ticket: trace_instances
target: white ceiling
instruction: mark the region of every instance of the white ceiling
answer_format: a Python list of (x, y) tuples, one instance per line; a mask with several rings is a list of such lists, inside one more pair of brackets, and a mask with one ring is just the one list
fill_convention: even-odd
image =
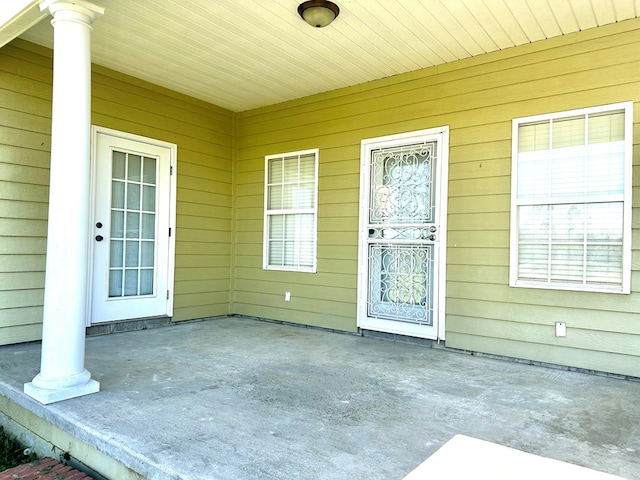
[[(369, 81), (640, 16), (640, 0), (334, 0), (341, 9), (339, 17), (329, 26), (319, 29), (307, 25), (297, 14), (298, 0), (92, 0), (105, 8), (105, 14), (94, 22), (92, 40), (92, 59), (94, 63), (128, 74), (235, 111), (242, 111)], [(22, 38), (48, 47), (52, 47), (52, 27), (45, 19), (23, 34)]]

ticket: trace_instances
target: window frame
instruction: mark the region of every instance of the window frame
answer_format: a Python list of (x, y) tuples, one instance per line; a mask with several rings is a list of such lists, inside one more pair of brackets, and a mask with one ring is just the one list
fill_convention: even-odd
[[(510, 211), (510, 247), (509, 270), (509, 286), (542, 289), (623, 294), (629, 294), (631, 289), (632, 220), (633, 120), (633, 102), (622, 102), (618, 103), (539, 115), (517, 118), (512, 120), (511, 188)], [(546, 281), (518, 280), (519, 262), (519, 246), (518, 242), (519, 230), (519, 206), (524, 205), (551, 205), (558, 204), (550, 201), (551, 197), (543, 198), (538, 201), (528, 200), (524, 201), (517, 198), (518, 190), (518, 167), (519, 127), (524, 124), (546, 121), (552, 121), (579, 116), (584, 116), (624, 110), (624, 174), (622, 199), (623, 205), (622, 224), (622, 259), (621, 284), (614, 286), (565, 283)], [(584, 202), (585, 205), (597, 202)]]
[[(316, 273), (317, 269), (317, 232), (318, 210), (318, 181), (319, 159), (319, 148), (311, 149), (269, 155), (265, 156), (264, 183), (264, 208), (263, 231), (263, 270), (269, 270), (310, 273)], [(314, 154), (314, 178), (313, 207), (309, 208), (269, 209), (269, 162), (275, 159), (283, 159), (295, 156), (299, 157)], [(270, 216), (284, 215), (313, 214), (313, 227), (312, 266), (269, 265), (269, 251), (270, 241), (269, 234)]]

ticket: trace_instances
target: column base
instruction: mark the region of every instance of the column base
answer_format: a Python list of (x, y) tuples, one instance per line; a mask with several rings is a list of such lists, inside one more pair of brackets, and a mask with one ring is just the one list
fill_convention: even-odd
[(94, 380), (89, 380), (87, 383), (80, 385), (64, 388), (56, 389), (46, 389), (35, 386), (32, 381), (24, 385), (24, 393), (43, 404), (49, 404), (98, 392), (100, 389), (100, 383)]

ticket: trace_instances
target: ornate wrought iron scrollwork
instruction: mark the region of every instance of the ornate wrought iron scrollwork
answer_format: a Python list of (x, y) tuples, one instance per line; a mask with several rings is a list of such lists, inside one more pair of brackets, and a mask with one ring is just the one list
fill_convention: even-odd
[(370, 228), (369, 229), (368, 239), (402, 240), (426, 240), (431, 238), (430, 229), (417, 227), (387, 226), (380, 227)]
[(372, 175), (369, 220), (371, 224), (384, 223), (400, 224), (405, 223), (428, 223), (433, 221), (433, 196), (431, 176), (433, 175), (432, 166), (435, 156), (435, 143), (426, 143), (395, 149), (381, 150), (372, 154), (371, 171)]
[(418, 246), (391, 244), (372, 244), (370, 248), (369, 256), (370, 262), (370, 272), (375, 275), (375, 287), (371, 292), (368, 304), (368, 314), (373, 317), (431, 325), (432, 320), (429, 306), (431, 302), (430, 295), (430, 287), (432, 282), (433, 256), (433, 250), (431, 246), (422, 245)]
[(370, 170), (368, 239), (370, 283), (367, 312), (369, 317), (433, 326), (433, 284), (435, 245), (431, 242), (435, 241), (435, 191), (434, 184), (436, 153), (436, 141), (417, 144), (391, 147), (372, 152)]

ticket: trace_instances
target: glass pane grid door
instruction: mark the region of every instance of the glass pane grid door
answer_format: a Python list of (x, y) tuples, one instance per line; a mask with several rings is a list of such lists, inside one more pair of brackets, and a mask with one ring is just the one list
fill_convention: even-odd
[(156, 292), (154, 283), (156, 264), (155, 248), (156, 236), (157, 172), (158, 160), (154, 158), (117, 150), (112, 150), (112, 157), (110, 228), (108, 297), (113, 298), (152, 295)]
[(367, 298), (367, 317), (432, 326), (434, 321), (434, 279), (435, 243), (437, 228), (435, 221), (435, 181), (436, 141), (390, 147), (372, 151), (370, 161), (370, 177), (367, 248), (368, 256), (369, 288)]

